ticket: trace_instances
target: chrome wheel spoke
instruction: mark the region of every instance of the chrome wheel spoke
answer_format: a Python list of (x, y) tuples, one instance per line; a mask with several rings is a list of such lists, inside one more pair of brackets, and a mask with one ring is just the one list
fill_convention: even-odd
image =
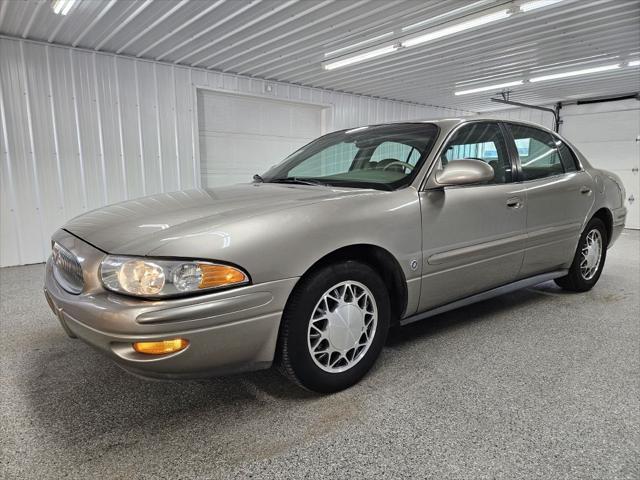
[(603, 248), (603, 242), (600, 230), (594, 229), (587, 234), (582, 248), (581, 249), (581, 257), (579, 265), (581, 276), (586, 280), (591, 280), (597, 273), (601, 263)]
[(372, 292), (364, 285), (355, 281), (346, 281), (335, 285), (324, 293), (316, 305), (309, 321), (307, 335), (307, 343), (310, 355), (316, 365), (328, 373), (339, 373), (348, 370), (362, 359), (370, 347), (374, 337), (377, 325), (377, 307)]

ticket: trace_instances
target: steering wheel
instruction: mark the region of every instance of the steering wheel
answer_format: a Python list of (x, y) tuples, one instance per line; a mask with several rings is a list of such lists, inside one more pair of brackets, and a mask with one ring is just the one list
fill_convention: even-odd
[(386, 170), (390, 167), (394, 165), (399, 165), (403, 167), (410, 169), (408, 170), (412, 170), (416, 167), (414, 166), (409, 163), (397, 160), (394, 161), (389, 163), (382, 168), (382, 170)]

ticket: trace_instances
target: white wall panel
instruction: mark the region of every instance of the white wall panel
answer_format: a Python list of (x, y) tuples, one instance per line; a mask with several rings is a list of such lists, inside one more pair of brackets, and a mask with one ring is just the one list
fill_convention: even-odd
[[(0, 266), (41, 262), (48, 256), (50, 235), (70, 218), (103, 205), (154, 193), (200, 186), (200, 168), (194, 85), (233, 92), (268, 96), (277, 99), (327, 104), (331, 107), (326, 119), (328, 130), (384, 121), (463, 115), (462, 111), (397, 102), (245, 77), (121, 56), (9, 38), (0, 38), (0, 72), (2, 183), (0, 214)], [(265, 94), (267, 82), (273, 90)]]

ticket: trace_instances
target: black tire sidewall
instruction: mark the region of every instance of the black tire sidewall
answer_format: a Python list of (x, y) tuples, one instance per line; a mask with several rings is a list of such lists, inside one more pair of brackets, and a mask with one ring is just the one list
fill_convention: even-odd
[[(357, 383), (370, 369), (379, 355), (385, 343), (390, 321), (390, 303), (388, 293), (384, 283), (378, 274), (370, 266), (354, 261), (347, 261), (342, 263), (330, 265), (313, 272), (296, 287), (295, 300), (285, 308), (284, 319), (287, 323), (287, 351), (291, 367), (297, 380), (305, 387), (311, 390), (323, 393), (338, 391)], [(348, 371), (337, 373), (326, 372), (315, 364), (308, 349), (307, 343), (308, 325), (315, 307), (323, 294), (332, 287), (344, 281), (357, 281), (366, 286), (374, 296), (378, 314), (376, 332), (372, 343), (363, 358)]]
[[(605, 225), (599, 218), (592, 218), (587, 225), (581, 235), (576, 251), (575, 256), (569, 274), (576, 290), (581, 291), (586, 291), (590, 289), (596, 284), (600, 277), (605, 263), (608, 243), (608, 237)], [(580, 265), (582, 258), (582, 249), (586, 241), (587, 235), (594, 229), (598, 230), (602, 239), (602, 249), (600, 261), (597, 271), (593, 278), (587, 280), (583, 277), (580, 269)]]

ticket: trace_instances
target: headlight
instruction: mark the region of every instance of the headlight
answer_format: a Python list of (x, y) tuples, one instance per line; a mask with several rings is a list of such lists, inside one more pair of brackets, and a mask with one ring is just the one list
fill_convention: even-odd
[(109, 290), (131, 295), (145, 297), (165, 297), (204, 291), (245, 284), (249, 282), (249, 277), (245, 272), (233, 266), (202, 261), (171, 260), (117, 256), (107, 256), (103, 261), (100, 268), (100, 274), (103, 285)]

